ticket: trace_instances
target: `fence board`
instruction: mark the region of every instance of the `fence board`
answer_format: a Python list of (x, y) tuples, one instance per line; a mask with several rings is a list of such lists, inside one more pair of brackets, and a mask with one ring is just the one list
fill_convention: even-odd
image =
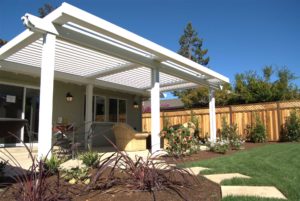
[[(284, 123), (286, 119), (290, 114), (293, 109), (300, 109), (300, 100), (295, 101), (277, 102), (267, 103), (263, 103), (240, 105), (234, 105), (216, 108), (216, 124), (218, 133), (218, 137), (221, 128), (222, 118), (225, 118), (228, 123), (237, 124), (239, 132), (241, 136), (246, 137), (246, 131), (247, 127), (255, 122), (256, 115), (260, 117), (261, 121), (263, 122), (266, 127), (269, 141), (278, 141), (280, 137), (280, 129)], [(191, 120), (191, 112), (199, 119), (200, 135), (202, 137), (209, 135), (210, 130), (209, 121), (209, 108), (198, 109), (200, 108), (194, 108), (194, 109), (170, 111), (161, 112), (161, 128), (163, 128), (163, 122), (168, 120), (170, 127), (171, 125), (182, 124)], [(151, 130), (151, 113), (144, 113), (142, 116), (143, 131), (150, 132)]]

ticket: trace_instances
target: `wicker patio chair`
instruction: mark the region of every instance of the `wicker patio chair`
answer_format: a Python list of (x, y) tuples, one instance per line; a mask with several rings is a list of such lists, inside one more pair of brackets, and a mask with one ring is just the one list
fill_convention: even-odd
[(149, 135), (149, 133), (139, 133), (135, 131), (132, 127), (125, 123), (118, 123), (113, 126), (113, 131), (115, 136), (116, 142), (117, 147), (121, 150), (128, 151), (137, 151), (146, 150), (146, 140)]

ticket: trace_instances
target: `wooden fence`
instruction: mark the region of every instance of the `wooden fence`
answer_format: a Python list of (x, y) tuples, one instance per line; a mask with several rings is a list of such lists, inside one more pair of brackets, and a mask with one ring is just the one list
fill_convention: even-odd
[[(235, 105), (216, 108), (216, 120), (218, 135), (221, 127), (222, 120), (225, 116), (226, 121), (231, 124), (237, 124), (238, 128), (238, 132), (244, 137), (246, 136), (246, 132), (247, 126), (255, 122), (255, 117), (258, 115), (266, 127), (269, 141), (279, 141), (281, 126), (284, 124), (285, 120), (293, 109), (300, 109), (300, 100), (295, 101), (263, 103), (255, 104)], [(161, 129), (163, 126), (163, 121), (168, 121), (170, 125), (181, 124), (191, 120), (191, 112), (195, 113), (194, 114), (199, 120), (200, 135), (203, 137), (206, 135), (209, 135), (209, 112), (208, 108), (198, 109), (181, 110), (171, 111), (167, 111), (161, 112)], [(151, 129), (151, 113), (144, 113), (142, 116), (143, 131), (149, 132)]]

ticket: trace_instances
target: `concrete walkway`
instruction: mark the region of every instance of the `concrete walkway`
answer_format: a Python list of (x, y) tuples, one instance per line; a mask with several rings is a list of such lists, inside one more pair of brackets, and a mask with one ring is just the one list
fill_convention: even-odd
[[(266, 198), (287, 199), (276, 187), (270, 186), (221, 186), (222, 197), (231, 196), (246, 196), (261, 197)], [(236, 178), (250, 179), (252, 177), (238, 173), (227, 173), (223, 174), (218, 174), (202, 175), (213, 182), (220, 184), (221, 184), (222, 181), (231, 179)], [(192, 167), (190, 168), (184, 168), (187, 170), (196, 175), (198, 175), (202, 170), (206, 170), (210, 168), (202, 167)]]
[[(6, 176), (10, 176), (22, 173), (25, 171), (23, 170), (28, 170), (29, 168), (32, 164), (32, 160), (30, 157), (28, 152), (25, 147), (13, 147), (3, 148), (4, 147), (0, 148), (0, 159), (5, 161), (9, 161), (8, 166), (4, 169), (4, 173)], [(37, 155), (37, 147), (32, 147), (32, 153), (35, 158)], [(11, 156), (9, 155), (10, 153), (11, 155)]]
[(222, 193), (222, 197), (231, 196), (252, 196), (257, 197), (270, 198), (283, 199), (287, 200), (287, 199), (276, 187), (270, 186), (221, 186)]
[(212, 181), (216, 183), (221, 184), (221, 182), (225, 180), (229, 180), (235, 178), (242, 178), (247, 179), (251, 178), (251, 177), (237, 173), (228, 173), (224, 174), (219, 174), (203, 175), (203, 176)]
[(203, 167), (192, 167), (190, 168), (183, 168), (185, 169), (192, 174), (196, 175), (200, 174), (201, 171), (205, 170), (209, 170), (209, 168)]

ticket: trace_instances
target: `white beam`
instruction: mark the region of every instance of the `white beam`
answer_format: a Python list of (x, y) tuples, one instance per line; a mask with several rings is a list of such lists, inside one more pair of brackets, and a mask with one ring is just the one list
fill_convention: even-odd
[(216, 141), (216, 118), (215, 101), (215, 90), (211, 88), (209, 90), (209, 107), (210, 123), (210, 140), (214, 142)]
[(85, 147), (90, 149), (91, 147), (92, 149), (92, 140), (91, 136), (88, 135), (91, 133), (89, 133), (92, 121), (93, 121), (93, 110), (92, 112), (93, 104), (93, 86), (92, 84), (88, 84), (86, 87), (86, 99), (85, 116)]
[(159, 76), (159, 72), (158, 68), (153, 68), (151, 71), (151, 83), (152, 87), (151, 92), (151, 152), (154, 153), (160, 150), (160, 103), (160, 95)]
[[(170, 87), (175, 85), (186, 84), (189, 82), (183, 80), (183, 81), (172, 82), (170, 83), (160, 84), (160, 88), (169, 87), (170, 85)], [(152, 89), (150, 88), (143, 88), (146, 90)]]
[(115, 67), (112, 68), (104, 71), (98, 72), (85, 76), (86, 77), (92, 79), (98, 78), (114, 74), (119, 73), (125, 71), (131, 70), (136, 68), (141, 67), (141, 65), (132, 63), (128, 63), (130, 64), (126, 64)]
[[(45, 34), (43, 40), (43, 45), (42, 56), (41, 67), (40, 90), (40, 104), (39, 115), (38, 150), (38, 157), (45, 157), (50, 150), (52, 146), (52, 124), (53, 102), (53, 87), (54, 77), (55, 55), (55, 46), (56, 36), (51, 34)], [(48, 157), (51, 157), (51, 151), (48, 155)]]

